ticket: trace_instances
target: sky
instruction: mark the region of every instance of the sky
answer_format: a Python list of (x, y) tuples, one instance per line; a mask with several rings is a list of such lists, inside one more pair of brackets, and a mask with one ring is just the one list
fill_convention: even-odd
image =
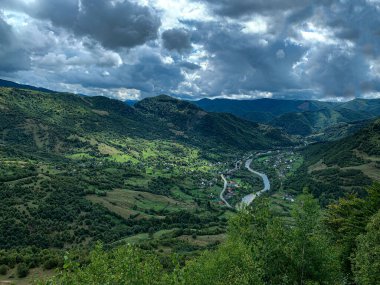
[(311, 99), (334, 101), (343, 101), (355, 98), (380, 98), (380, 0), (0, 0), (0, 78), (61, 91), (92, 95), (102, 95), (123, 100), (134, 100), (161, 94), (166, 94), (186, 99), (213, 98), (251, 99), (260, 98)]

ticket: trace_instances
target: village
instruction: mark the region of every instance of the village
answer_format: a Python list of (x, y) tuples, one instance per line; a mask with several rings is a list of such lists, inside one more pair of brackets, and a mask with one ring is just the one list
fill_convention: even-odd
[[(296, 169), (300, 167), (303, 161), (302, 156), (293, 151), (294, 150), (273, 150), (262, 153), (257, 153), (253, 155), (255, 157), (253, 163), (255, 168), (271, 174), (272, 179), (279, 184), (274, 183), (277, 190), (281, 190), (283, 181), (292, 175)], [(217, 195), (211, 194), (209, 196), (214, 202), (217, 201), (219, 205), (226, 205), (225, 201), (230, 204), (238, 203), (245, 195), (261, 190), (263, 183), (258, 177), (242, 177), (242, 172), (244, 169), (242, 161), (248, 158), (248, 156), (235, 162), (233, 168), (224, 170), (227, 181), (227, 186), (223, 195), (224, 201), (221, 199), (217, 199)], [(281, 199), (288, 202), (294, 202), (294, 198), (291, 194), (285, 193), (281, 193)]]

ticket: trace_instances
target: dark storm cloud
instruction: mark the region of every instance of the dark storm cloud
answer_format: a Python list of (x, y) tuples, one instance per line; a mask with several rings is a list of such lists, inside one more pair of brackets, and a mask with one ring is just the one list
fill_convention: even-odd
[(185, 68), (189, 70), (197, 70), (201, 68), (199, 65), (189, 62), (185, 61), (184, 62), (180, 62), (179, 65), (181, 67)]
[(128, 1), (119, 2), (115, 2), (100, 0), (68, 0), (39, 0), (27, 7), (27, 12), (36, 17), (50, 20), (54, 25), (62, 27), (74, 33), (79, 36), (87, 36), (101, 43), (104, 47), (112, 49), (124, 48), (128, 48), (144, 44), (146, 42), (157, 38), (157, 33), (161, 23), (159, 18), (151, 9), (133, 3)]
[[(152, 53), (146, 51), (142, 51), (136, 63), (132, 64), (124, 64), (116, 69), (108, 69), (109, 75), (104, 77), (102, 68), (93, 68), (90, 73), (80, 72), (73, 70), (66, 72), (64, 78), (60, 79), (65, 83), (70, 84), (79, 84), (86, 88), (100, 88), (104, 89), (111, 88), (123, 88), (136, 89), (140, 91), (144, 94), (151, 94), (169, 93), (172, 88), (175, 89), (178, 84), (183, 81), (183, 77), (181, 73), (181, 69), (177, 66), (170, 65), (163, 62), (160, 57)], [(52, 80), (58, 80), (56, 77)]]
[(310, 80), (309, 84), (318, 85), (322, 92), (322, 96), (335, 97), (358, 97), (367, 92), (380, 92), (380, 81), (379, 74), (375, 74), (371, 70), (371, 60), (376, 60), (380, 55), (380, 14), (378, 9), (363, 0), (351, 0), (336, 5), (334, 9), (324, 11), (326, 12), (321, 19), (331, 30), (335, 37), (344, 42), (332, 47), (328, 46), (319, 49), (310, 55), (309, 59), (310, 63), (305, 69), (305, 76)]
[(222, 93), (229, 94), (248, 94), (254, 90), (274, 92), (283, 89), (299, 88), (301, 87), (290, 71), (293, 64), (299, 60), (305, 52), (306, 48), (299, 45), (288, 42), (283, 38), (270, 42), (261, 41), (260, 35), (245, 34), (239, 25), (227, 26), (217, 22), (210, 23), (192, 22), (198, 32), (194, 33), (194, 39), (196, 43), (203, 44), (209, 54), (214, 55), (209, 60), (210, 72), (203, 72), (200, 81), (200, 85), (207, 86), (206, 93), (212, 96), (217, 96)]
[(21, 70), (26, 70), (30, 68), (30, 58), (28, 54), (25, 49), (21, 45), (19, 40), (13, 30), (11, 26), (6, 23), (3, 19), (0, 13), (0, 73), (6, 73), (13, 72)]
[(334, 49), (323, 50), (308, 59), (313, 63), (305, 67), (303, 78), (310, 80), (311, 81), (304, 84), (313, 85), (321, 90), (321, 96), (332, 98), (335, 97), (357, 97), (361, 95), (362, 90), (362, 84), (368, 81), (368, 67), (363, 56), (360, 54), (348, 54), (338, 48)]
[(175, 50), (180, 53), (190, 49), (192, 48), (191, 41), (191, 36), (189, 31), (184, 29), (171, 29), (163, 32), (162, 35), (163, 45), (166, 49), (171, 50)]
[[(304, 1), (270, 0), (264, 1), (246, 0), (228, 1), (205, 0), (216, 14), (236, 19), (237, 26), (205, 23), (196, 23), (197, 30), (205, 32), (193, 35), (194, 42), (204, 43), (209, 53), (214, 55), (210, 64), (214, 67), (212, 72), (203, 74), (208, 82), (207, 91), (218, 96), (218, 92), (228, 94), (247, 94), (251, 91), (267, 91), (282, 97), (288, 92), (290, 97), (297, 93), (304, 97), (304, 89), (307, 93), (322, 98), (363, 96), (363, 92), (372, 91), (379, 92), (379, 75), (370, 70), (370, 60), (380, 58), (380, 14), (378, 9), (365, 0), (333, 1)], [(240, 33), (238, 24), (258, 15), (263, 15), (269, 19), (267, 33), (259, 35)], [(325, 40), (304, 39), (300, 31), (312, 32), (312, 36)], [(258, 44), (260, 40), (268, 39), (265, 45)], [(310, 30), (310, 23), (319, 29)]]
[(179, 67), (177, 66), (163, 63), (161, 59), (157, 55), (151, 54), (143, 54), (139, 60), (138, 64), (131, 65), (127, 64), (123, 65), (119, 70), (115, 71), (115, 76), (126, 86), (140, 90), (145, 93), (152, 94), (158, 94), (168, 92), (172, 89), (175, 89), (178, 84), (183, 80), (183, 76)]
[[(280, 11), (293, 10), (301, 9), (312, 5), (314, 1), (310, 0), (232, 0), (202, 0), (207, 3), (208, 3), (215, 12), (220, 15), (232, 17), (239, 17), (247, 15), (256, 14), (263, 14), (272, 13), (276, 11)], [(325, 4), (331, 2), (330, 0), (321, 0), (315, 1), (319, 4)]]
[[(46, 82), (64, 88), (68, 87), (96, 93), (95, 89), (120, 88), (137, 89), (145, 96), (162, 93), (175, 94), (189, 98), (225, 96), (238, 97), (271, 96), (285, 98), (346, 98), (366, 96), (366, 94), (380, 92), (380, 5), (378, 1), (362, 0), (264, 0), (195, 0), (179, 1), (178, 17), (159, 1), (147, 1), (156, 4), (155, 9), (139, 5), (145, 0), (37, 0), (33, 1), (11, 0), (0, 0), (0, 9), (5, 11), (0, 22), (0, 73), (15, 74), (15, 80), (42, 85)], [(201, 13), (190, 11), (191, 18), (185, 19), (186, 3), (190, 6), (200, 1), (208, 7)]]
[(358, 52), (361, 52), (369, 56), (376, 56), (380, 55), (380, 10), (369, 4), (368, 1), (362, 0), (349, 0), (351, 1), (346, 1), (344, 5), (340, 5), (336, 11), (327, 11), (325, 18), (325, 23), (334, 30), (335, 34), (338, 38), (350, 40), (357, 45)]

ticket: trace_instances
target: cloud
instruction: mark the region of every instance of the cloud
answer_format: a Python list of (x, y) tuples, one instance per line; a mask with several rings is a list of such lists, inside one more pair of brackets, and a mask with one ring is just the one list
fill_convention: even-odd
[[(260, 92), (278, 92), (287, 89), (301, 88), (301, 85), (296, 76), (291, 72), (293, 64), (301, 58), (306, 51), (304, 47), (294, 43), (285, 41), (285, 39), (279, 39), (268, 41), (263, 45), (259, 39), (263, 38), (259, 35), (254, 35), (245, 33), (240, 25), (227, 25), (220, 22), (207, 23), (199, 22), (193, 22), (191, 23), (197, 32), (194, 32), (194, 41), (198, 44), (202, 43), (201, 47), (204, 51), (202, 60), (204, 68), (195, 71), (198, 76), (191, 77), (191, 86), (202, 91), (202, 96), (216, 96), (232, 94), (252, 94), (256, 95)], [(189, 84), (183, 87), (189, 88)], [(202, 63), (198, 63), (201, 67)]]
[(13, 72), (21, 70), (26, 70), (30, 68), (30, 59), (28, 54), (26, 50), (21, 45), (19, 40), (12, 27), (6, 23), (0, 13), (0, 73), (6, 73)]
[(179, 66), (189, 70), (197, 70), (201, 69), (201, 66), (198, 65), (194, 63), (186, 61), (179, 63)]
[(99, 42), (105, 47), (110, 49), (129, 48), (144, 44), (148, 41), (156, 39), (158, 35), (158, 29), (161, 23), (159, 18), (152, 9), (127, 1), (82, 0), (39, 0), (24, 6), (24, 11), (32, 16), (37, 18), (50, 20), (56, 26), (62, 27), (79, 36), (86, 36)]
[[(306, 7), (310, 5), (314, 1), (308, 0), (236, 0), (232, 1), (228, 0), (203, 0), (209, 4), (214, 12), (220, 15), (232, 17), (239, 17), (254, 14), (259, 14), (272, 13), (275, 11), (282, 11), (298, 9)], [(323, 0), (320, 2), (324, 2)]]
[(176, 51), (180, 53), (184, 52), (185, 51), (189, 51), (192, 47), (191, 40), (191, 36), (189, 31), (185, 29), (171, 29), (163, 32), (162, 35), (163, 46), (167, 49), (171, 51), (175, 50)]
[(380, 6), (377, 0), (312, 1), (308, 0), (104, 0), (0, 0), (1, 15), (0, 20), (0, 74), (20, 82), (38, 85), (53, 89), (94, 95), (98, 94), (121, 98), (153, 96), (162, 93), (188, 98), (211, 97), (254, 98), (261, 97), (284, 98), (345, 99), (355, 97), (380, 97)]

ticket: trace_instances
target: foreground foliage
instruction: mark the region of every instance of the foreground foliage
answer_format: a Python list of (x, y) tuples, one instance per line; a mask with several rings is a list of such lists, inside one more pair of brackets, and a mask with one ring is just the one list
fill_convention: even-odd
[[(317, 201), (309, 194), (302, 194), (297, 200), (293, 208), (291, 220), (275, 216), (270, 210), (268, 201), (264, 198), (256, 202), (254, 206), (240, 211), (238, 215), (230, 219), (228, 230), (228, 239), (214, 251), (205, 251), (199, 256), (182, 265), (173, 255), (170, 261), (162, 262), (162, 256), (136, 248), (130, 245), (106, 251), (99, 244), (91, 254), (90, 261), (87, 265), (81, 265), (73, 259), (67, 259), (63, 270), (53, 279), (41, 284), (164, 284), (216, 284), (220, 285), (243, 284), (349, 284), (369, 285), (379, 284), (380, 268), (379, 262), (380, 248), (380, 213), (379, 209), (380, 185), (375, 185), (368, 190), (368, 196), (364, 199), (350, 197), (343, 199), (326, 211), (321, 210)], [(349, 270), (344, 266), (351, 264)]]
[(182, 267), (174, 260), (170, 268), (164, 268), (160, 263), (157, 255), (145, 252), (131, 246), (121, 247), (108, 252), (98, 247), (92, 252), (89, 265), (82, 267), (70, 260), (65, 263), (65, 270), (46, 284), (339, 284), (341, 277), (339, 269), (338, 253), (334, 245), (326, 236), (320, 221), (321, 213), (317, 202), (308, 195), (303, 195), (297, 203), (292, 214), (293, 218), (291, 224), (271, 214), (267, 201), (259, 202), (254, 208), (246, 209), (230, 220), (228, 240), (215, 251), (205, 252), (200, 256), (188, 262)]

